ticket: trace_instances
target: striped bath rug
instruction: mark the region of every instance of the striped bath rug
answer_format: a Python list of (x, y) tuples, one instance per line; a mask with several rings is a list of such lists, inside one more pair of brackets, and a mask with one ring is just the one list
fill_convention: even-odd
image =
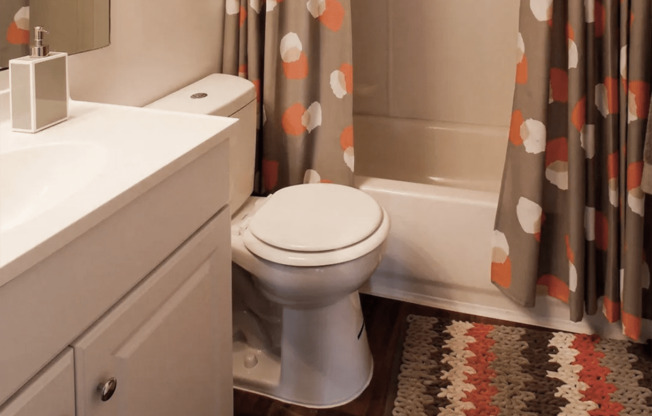
[(398, 379), (398, 389), (392, 412), (393, 416), (442, 415), (475, 415), (479, 416), (500, 415), (652, 415), (652, 360), (642, 345), (619, 340), (601, 339), (595, 336), (541, 330), (512, 326), (492, 325), (413, 315), (409, 315)]

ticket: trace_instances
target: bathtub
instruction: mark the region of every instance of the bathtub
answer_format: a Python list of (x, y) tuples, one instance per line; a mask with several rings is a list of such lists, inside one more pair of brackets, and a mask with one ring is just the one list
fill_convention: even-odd
[(490, 281), (491, 240), (508, 134), (508, 127), (472, 126), (394, 118), (355, 115), (354, 119), (356, 163), (355, 186), (374, 197), (390, 214), (391, 228), (383, 261), (361, 292), (458, 312), (582, 333), (595, 333), (614, 338), (622, 338), (620, 324), (610, 324), (599, 313), (576, 323), (571, 322), (567, 305), (556, 299), (546, 296), (542, 286), (534, 308), (522, 308), (503, 295)]

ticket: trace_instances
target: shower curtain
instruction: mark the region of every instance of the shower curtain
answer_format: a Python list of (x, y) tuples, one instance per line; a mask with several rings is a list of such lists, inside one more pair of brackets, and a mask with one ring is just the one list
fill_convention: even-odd
[(272, 192), (285, 186), (307, 182), (332, 182), (351, 185), (354, 164), (352, 112), (352, 53), (350, 0), (226, 0), (225, 7), (222, 72), (239, 75), (252, 81), (256, 87), (259, 104), (259, 179), (260, 193)]
[(0, 28), (2, 31), (2, 37), (0, 37), (0, 67), (8, 67), (8, 60), (18, 57), (24, 56), (29, 54), (29, 40), (30, 36), (29, 27), (29, 0), (3, 0), (0, 3)]
[(611, 323), (621, 319), (624, 334), (633, 339), (640, 339), (642, 318), (652, 319), (652, 294), (650, 286), (650, 265), (652, 261), (652, 199), (641, 190), (644, 146), (650, 101), (650, 82), (652, 67), (651, 21), (652, 2), (647, 0), (521, 0), (516, 81), (507, 155), (494, 232), (490, 280), (510, 298), (522, 305), (533, 307), (538, 284), (549, 294), (569, 304), (571, 321), (581, 320), (584, 313), (594, 314), (602, 297), (602, 312)]

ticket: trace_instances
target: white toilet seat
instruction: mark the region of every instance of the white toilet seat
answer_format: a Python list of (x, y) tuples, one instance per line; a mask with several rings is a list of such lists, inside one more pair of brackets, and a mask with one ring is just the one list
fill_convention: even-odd
[(250, 221), (249, 229), (256, 238), (271, 246), (290, 251), (315, 252), (340, 249), (357, 243), (368, 237), (379, 227), (382, 217), (382, 212), (378, 203), (370, 195), (351, 187), (328, 183), (296, 185), (284, 188), (271, 195)]
[(370, 236), (364, 240), (348, 247), (340, 249), (317, 252), (293, 251), (280, 249), (269, 245), (258, 239), (247, 228), (243, 234), (243, 240), (247, 249), (257, 256), (269, 261), (279, 264), (301, 267), (311, 267), (324, 266), (342, 263), (356, 259), (370, 252), (385, 241), (389, 232), (389, 222), (387, 214), (383, 208), (382, 210), (383, 215), (380, 227)]
[(389, 231), (389, 221), (386, 213), (372, 197), (354, 188), (332, 184), (305, 184), (285, 188), (270, 196), (251, 218), (243, 234), (243, 242), (247, 249), (257, 256), (274, 263), (292, 266), (309, 267), (332, 265), (353, 260), (370, 252), (384, 242)]

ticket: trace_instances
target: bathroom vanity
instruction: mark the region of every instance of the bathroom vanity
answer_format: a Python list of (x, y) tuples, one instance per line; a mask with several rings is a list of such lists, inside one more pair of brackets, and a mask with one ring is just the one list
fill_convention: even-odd
[(70, 102), (70, 120), (35, 134), (11, 133), (7, 119), (0, 124), (0, 416), (193, 415), (232, 415), (231, 292), (228, 138), (237, 120), (232, 119), (90, 103)]

